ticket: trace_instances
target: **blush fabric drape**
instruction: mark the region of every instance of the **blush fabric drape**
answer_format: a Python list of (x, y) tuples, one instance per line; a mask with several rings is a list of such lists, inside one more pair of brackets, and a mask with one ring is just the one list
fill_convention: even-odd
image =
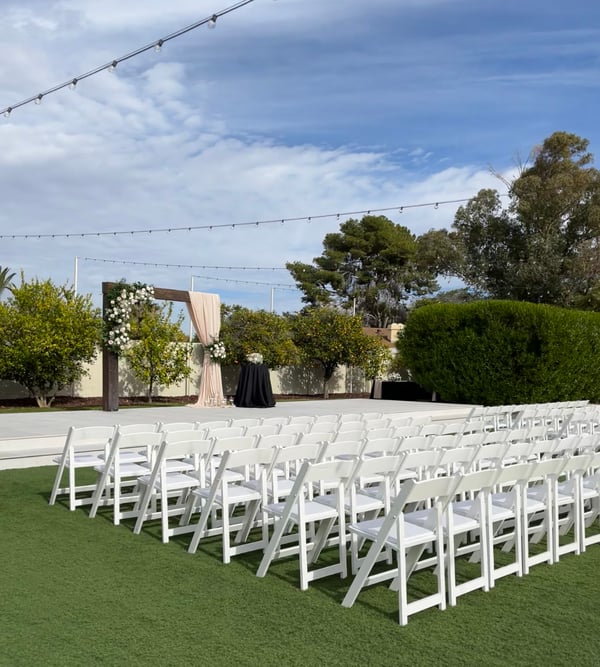
[[(219, 338), (221, 321), (219, 296), (215, 294), (196, 292), (189, 292), (190, 301), (187, 305), (190, 318), (200, 341), (204, 345), (208, 345)], [(202, 372), (200, 383), (198, 399), (195, 405), (198, 407), (219, 406), (223, 403), (223, 394), (221, 370), (220, 364), (212, 361), (209, 354), (204, 352)]]

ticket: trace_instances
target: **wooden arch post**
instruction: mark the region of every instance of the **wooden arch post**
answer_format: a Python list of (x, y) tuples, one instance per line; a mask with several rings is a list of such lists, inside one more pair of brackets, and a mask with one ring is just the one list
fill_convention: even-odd
[[(103, 362), (102, 366), (103, 382), (103, 391), (102, 402), (104, 411), (118, 411), (119, 407), (119, 388), (118, 365), (118, 355), (111, 351), (105, 346), (103, 346)], [(189, 292), (181, 290), (177, 290), (154, 287), (154, 298), (161, 300), (172, 301), (186, 303), (190, 303)], [(109, 306), (107, 294), (117, 283), (111, 282), (102, 282), (103, 306), (103, 318)]]

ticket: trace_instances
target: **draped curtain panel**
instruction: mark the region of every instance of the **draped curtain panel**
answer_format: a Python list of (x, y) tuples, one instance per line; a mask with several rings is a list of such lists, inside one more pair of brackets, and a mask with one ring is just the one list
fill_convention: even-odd
[[(220, 300), (218, 295), (214, 294), (195, 292), (189, 292), (190, 301), (187, 305), (190, 318), (200, 341), (204, 345), (208, 345), (219, 338), (220, 328)], [(220, 364), (212, 361), (209, 354), (204, 352), (203, 365), (198, 398), (195, 406), (202, 407), (212, 405), (221, 405), (224, 398), (223, 394), (221, 370)]]

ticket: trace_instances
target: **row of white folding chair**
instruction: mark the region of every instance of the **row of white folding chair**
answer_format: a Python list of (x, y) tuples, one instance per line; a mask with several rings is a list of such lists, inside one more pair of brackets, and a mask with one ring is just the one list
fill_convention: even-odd
[[(342, 604), (351, 607), (363, 586), (394, 578), (399, 597), (400, 624), (406, 624), (409, 614), (434, 605), (444, 608), (446, 603), (444, 569), (447, 564), (448, 601), (451, 605), (456, 604), (457, 596), (477, 588), (489, 590), (498, 578), (510, 574), (521, 576), (527, 573), (532, 565), (541, 562), (554, 562), (563, 553), (583, 549), (583, 503), (576, 484), (568, 501), (555, 492), (559, 475), (567, 471), (581, 478), (590, 465), (598, 469), (600, 455), (548, 459), (538, 462), (493, 468), (455, 477), (456, 485), (452, 486), (452, 477), (406, 482), (386, 517), (350, 525), (349, 530), (362, 538), (373, 541)], [(438, 584), (435, 594), (414, 602), (408, 602), (406, 582), (411, 573), (419, 567), (421, 556), (432, 543), (436, 545), (435, 569)], [(477, 576), (461, 584), (456, 583), (455, 558), (463, 549), (456, 548), (456, 537), (476, 534), (477, 542), (466, 546), (469, 551), (475, 549), (479, 557), (480, 571)], [(573, 541), (567, 545), (558, 545), (559, 516), (558, 509), (561, 502), (572, 505), (577, 518)], [(370, 572), (386, 547), (397, 551), (397, 566), (373, 576)], [(508, 564), (496, 565), (494, 555), (494, 544), (500, 542), (513, 547), (513, 558)], [(531, 555), (528, 550), (531, 535), (538, 537), (542, 533), (546, 534), (547, 543), (544, 551)], [(476, 493), (473, 500), (455, 502), (454, 497), (467, 491)], [(429, 501), (430, 507), (413, 511), (410, 503)], [(499, 533), (499, 525), (510, 522), (509, 534)], [(541, 524), (531, 525), (531, 516), (544, 516)], [(509, 491), (493, 492), (499, 484), (509, 486)], [(540, 485), (529, 487), (530, 481), (541, 481)], [(596, 479), (594, 491), (598, 499), (598, 484)]]
[[(55, 504), (58, 495), (69, 495), (69, 507), (72, 511), (79, 506), (91, 504), (92, 500), (90, 494), (96, 489), (96, 484), (78, 484), (75, 471), (83, 469), (93, 469), (103, 465), (109, 453), (112, 442), (118, 428), (122, 434), (137, 432), (155, 432), (165, 426), (158, 423), (145, 423), (129, 425), (79, 427), (71, 426), (68, 430), (62, 454), (52, 459), (58, 466), (53, 486), (49, 500), (50, 505)], [(138, 463), (145, 460), (145, 456), (141, 456), (136, 452), (128, 452), (123, 459)], [(63, 485), (63, 476), (66, 470), (68, 475), (67, 485)], [(81, 493), (87, 494), (82, 498)]]

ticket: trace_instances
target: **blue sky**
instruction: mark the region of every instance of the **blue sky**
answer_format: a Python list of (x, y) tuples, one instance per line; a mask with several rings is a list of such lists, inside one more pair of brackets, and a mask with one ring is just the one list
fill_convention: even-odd
[[(509, 177), (534, 146), (559, 129), (588, 138), (592, 153), (600, 152), (600, 136), (596, 119), (600, 34), (600, 7), (590, 2), (437, 0), (256, 0), (218, 20), (215, 30), (200, 28), (165, 44), (160, 54), (150, 51), (79, 83), (76, 90), (62, 90), (0, 119), (0, 234), (84, 233), (226, 224), (310, 216), (467, 198), (483, 187), (504, 188), (489, 167)], [(60, 283), (73, 282), (77, 256), (77, 287), (100, 303), (100, 282), (123, 279), (188, 290), (193, 275), (196, 290), (220, 293), (222, 301), (267, 309), (294, 310), (301, 306), (298, 292), (276, 287), (293, 283), (286, 271), (147, 266), (140, 263), (209, 266), (283, 267), (286, 261), (308, 261), (321, 253), (324, 234), (338, 230), (341, 220), (334, 216), (313, 221), (184, 232), (40, 239), (0, 239), (0, 265)], [(0, 108), (7, 107), (228, 7), (215, 0), (103, 0), (5, 0), (0, 9), (4, 53), (0, 66)], [(452, 225), (456, 204), (391, 211), (388, 217), (417, 233)]]

